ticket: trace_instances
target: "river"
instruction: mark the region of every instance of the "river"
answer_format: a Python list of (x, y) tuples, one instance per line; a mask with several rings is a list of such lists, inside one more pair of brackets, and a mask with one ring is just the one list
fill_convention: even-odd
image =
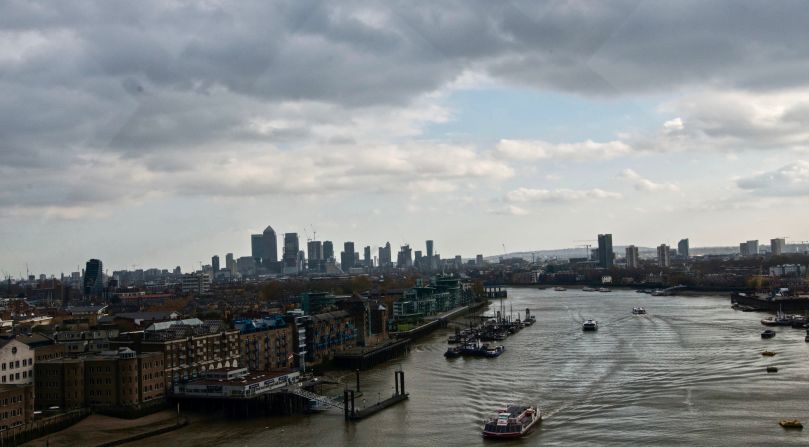
[[(349, 445), (360, 446), (495, 445), (480, 438), (481, 422), (502, 404), (519, 401), (539, 404), (544, 416), (541, 426), (529, 436), (509, 444), (530, 446), (609, 445), (807, 445), (809, 436), (800, 431), (786, 431), (777, 424), (781, 418), (799, 418), (808, 423), (809, 345), (804, 342), (804, 330), (776, 327), (777, 337), (764, 341), (760, 339), (762, 313), (733, 311), (727, 297), (655, 297), (625, 289), (608, 293), (511, 288), (504, 304), (516, 314), (530, 308), (538, 322), (503, 341), (508, 351), (496, 359), (463, 358), (448, 360), (443, 357), (450, 329), (437, 331), (413, 345), (407, 356), (362, 373), (363, 397), (368, 405), (393, 393), (393, 370), (403, 368), (410, 400), (356, 423), (345, 423), (339, 410), (305, 416), (240, 420), (196, 420), (186, 428), (130, 445), (315, 446)], [(581, 323), (589, 317), (600, 321), (598, 332), (582, 332)], [(630, 309), (640, 304), (647, 309), (648, 315), (633, 316)], [(344, 373), (340, 379), (353, 384), (353, 373)], [(765, 349), (778, 352), (775, 357), (760, 356)], [(778, 373), (766, 373), (767, 365), (778, 366)]]

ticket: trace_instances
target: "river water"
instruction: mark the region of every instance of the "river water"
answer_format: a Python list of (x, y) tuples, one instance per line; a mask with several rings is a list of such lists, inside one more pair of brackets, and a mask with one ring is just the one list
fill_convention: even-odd
[[(512, 288), (504, 304), (516, 314), (530, 307), (538, 322), (501, 342), (508, 350), (497, 359), (462, 358), (447, 360), (443, 356), (451, 329), (440, 330), (414, 344), (408, 356), (362, 373), (363, 398), (368, 405), (393, 393), (394, 369), (403, 368), (410, 400), (356, 423), (345, 423), (339, 411), (297, 417), (194, 421), (187, 428), (143, 441), (140, 445), (302, 446), (307, 445), (398, 446), (456, 446), (494, 445), (480, 437), (482, 420), (503, 404), (513, 402), (538, 403), (543, 413), (542, 425), (527, 437), (509, 444), (531, 446), (568, 445), (807, 445), (809, 433), (785, 430), (777, 424), (781, 418), (798, 418), (809, 423), (809, 347), (802, 330), (776, 327), (777, 337), (767, 340), (760, 339), (762, 313), (731, 311), (728, 297), (654, 297), (629, 290), (608, 293)], [(600, 321), (598, 332), (582, 332), (581, 323), (589, 317)], [(631, 309), (641, 304), (649, 314), (633, 317)], [(760, 356), (765, 349), (778, 352), (774, 358)], [(337, 377), (353, 384), (353, 372)], [(778, 366), (778, 373), (766, 373), (767, 365)]]

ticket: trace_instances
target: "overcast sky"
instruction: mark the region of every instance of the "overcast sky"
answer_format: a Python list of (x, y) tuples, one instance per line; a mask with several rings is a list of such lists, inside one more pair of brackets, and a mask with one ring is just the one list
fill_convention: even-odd
[(613, 233), (614, 244), (656, 245), (689, 236), (692, 246), (733, 245), (742, 240), (785, 236), (791, 241), (809, 240), (809, 13), (805, 2), (717, 1), (536, 2), (448, 1), (329, 2), (311, 1), (55, 1), (7, 0), (0, 3), (0, 270), (6, 273), (54, 273), (74, 271), (92, 256), (103, 260), (106, 268), (197, 267), (215, 254), (249, 255), (249, 235), (271, 225), (279, 233), (308, 231), (339, 246), (351, 239), (359, 246), (409, 243), (418, 250), (431, 238), (443, 257), (569, 247), (585, 244), (603, 231)]

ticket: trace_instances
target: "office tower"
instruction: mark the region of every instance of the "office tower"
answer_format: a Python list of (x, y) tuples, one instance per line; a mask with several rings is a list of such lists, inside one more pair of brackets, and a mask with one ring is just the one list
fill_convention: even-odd
[(687, 239), (681, 239), (678, 243), (677, 249), (678, 255), (684, 258), (689, 258), (689, 239), (685, 238)]
[(103, 266), (102, 261), (96, 259), (87, 260), (84, 276), (83, 288), (85, 297), (101, 297), (103, 294)]
[(333, 242), (331, 241), (325, 240), (327, 241), (323, 241), (323, 259), (326, 260), (334, 259), (335, 258), (334, 253)]
[(753, 256), (758, 255), (758, 240), (748, 240), (748, 241), (740, 243), (740, 254), (743, 256)]
[(264, 257), (263, 234), (251, 234), (251, 255), (257, 263), (261, 263)]
[(612, 234), (598, 234), (598, 257), (599, 265), (603, 268), (612, 268), (614, 261), (614, 256), (612, 242)]
[(373, 266), (373, 262), (371, 256), (371, 248), (370, 246), (366, 246), (365, 248), (364, 246), (364, 266), (367, 268), (372, 268)]
[(771, 246), (771, 255), (776, 256), (782, 255), (785, 249), (785, 238), (776, 238), (770, 240)]
[(454, 265), (456, 269), (460, 269), (462, 266), (462, 258), (460, 255), (456, 255), (454, 259)]
[(483, 264), (483, 256), (482, 254), (478, 254), (477, 256), (476, 254), (476, 260), (475, 262), (476, 266), (482, 266)]
[(637, 269), (639, 266), (639, 252), (637, 247), (633, 245), (628, 245), (625, 250), (626, 252), (626, 263), (628, 269)]
[(235, 273), (235, 269), (236, 267), (233, 253), (227, 253), (226, 256), (226, 266), (225, 266), (228, 271), (232, 273)]
[(295, 274), (299, 273), (298, 266), (299, 239), (297, 233), (285, 233), (284, 236), (283, 263), (283, 273), (288, 274)]
[(401, 247), (401, 248), (398, 254), (397, 263), (397, 267), (402, 268), (407, 268), (412, 267), (412, 253), (411, 249), (408, 244)]
[(262, 237), (262, 243), (263, 247), (262, 252), (262, 262), (267, 263), (274, 263), (278, 261), (277, 238), (276, 231), (269, 225), (263, 232)]
[(426, 267), (431, 271), (437, 267), (433, 264), (434, 248), (434, 240), (426, 240), (426, 249), (427, 263)]
[(390, 267), (392, 264), (392, 255), (391, 246), (388, 241), (385, 246), (380, 248), (380, 267)]
[(344, 272), (348, 272), (349, 269), (354, 267), (355, 255), (354, 247), (354, 243), (349, 241), (344, 243), (344, 249), (341, 255), (341, 268)]
[(212, 258), (212, 262), (211, 263), (213, 272), (215, 273), (219, 271), (220, 265), (220, 259), (218, 255), (214, 255)]
[(657, 247), (658, 265), (660, 267), (670, 267), (670, 250), (669, 246), (665, 244), (661, 244), (661, 245)]
[(426, 268), (427, 264), (426, 260), (427, 258), (422, 259), (423, 255), (422, 256), (422, 251), (418, 250), (414, 252), (414, 259), (413, 264), (414, 268)]

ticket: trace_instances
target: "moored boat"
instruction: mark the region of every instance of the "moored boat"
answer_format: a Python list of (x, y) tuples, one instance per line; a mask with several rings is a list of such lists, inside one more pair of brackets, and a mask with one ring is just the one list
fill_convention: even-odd
[(487, 438), (504, 439), (518, 438), (524, 436), (533, 428), (541, 422), (541, 412), (537, 407), (526, 405), (510, 405), (505, 408), (499, 409), (496, 416), (485, 420), (482, 435)]
[(608, 288), (602, 287), (598, 289), (598, 292), (603, 292), (601, 293), (608, 292), (612, 292), (612, 290)]

